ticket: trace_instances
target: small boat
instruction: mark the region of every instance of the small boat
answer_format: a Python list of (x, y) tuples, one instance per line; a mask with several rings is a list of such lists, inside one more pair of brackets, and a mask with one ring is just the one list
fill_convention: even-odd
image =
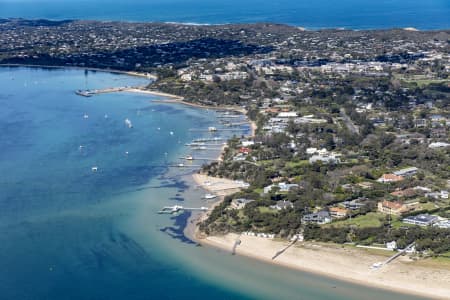
[(133, 128), (133, 126), (130, 120), (127, 118), (128, 119), (124, 119), (126, 120), (124, 121), (127, 127), (129, 128)]
[(174, 135), (174, 132), (172, 131), (171, 130), (169, 134), (171, 135)]
[(217, 196), (213, 194), (205, 194), (203, 198), (208, 200), (216, 198)]
[(217, 128), (212, 126), (210, 127), (208, 127), (208, 131), (213, 132), (217, 131)]
[(98, 167), (96, 166), (95, 166), (91, 168), (92, 172), (97, 172), (98, 171)]
[(84, 119), (88, 119), (90, 117), (85, 113), (83, 116)]
[(89, 97), (93, 96), (91, 95), (93, 94), (88, 91), (77, 90), (76, 92), (75, 90), (75, 94), (76, 94), (80, 96)]
[(184, 157), (186, 158), (184, 159), (189, 160), (193, 160), (193, 156), (192, 155), (188, 155)]
[(380, 268), (384, 265), (383, 264), (382, 262), (377, 262), (373, 264), (372, 265), (370, 268), (371, 269), (375, 269), (375, 270)]

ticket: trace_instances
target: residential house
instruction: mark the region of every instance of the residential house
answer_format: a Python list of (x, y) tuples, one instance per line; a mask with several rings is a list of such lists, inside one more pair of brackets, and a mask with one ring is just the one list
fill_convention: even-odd
[(413, 197), (417, 195), (417, 190), (413, 188), (410, 188), (402, 190), (397, 190), (389, 194), (393, 195), (391, 196), (401, 197), (405, 197), (405, 198), (409, 197)]
[(243, 147), (247, 147), (251, 146), (255, 144), (254, 141), (248, 140), (244, 141), (242, 141), (241, 144)]
[(270, 206), (270, 208), (277, 209), (277, 210), (281, 210), (286, 209), (293, 208), (293, 203), (289, 201), (281, 200), (280, 201), (276, 201), (278, 202), (274, 205)]
[(231, 202), (230, 207), (234, 209), (242, 209), (249, 203), (253, 202), (255, 200), (250, 199), (240, 198), (236, 199), (233, 199)]
[(249, 154), (252, 150), (250, 148), (244, 147), (240, 147), (242, 148), (239, 148), (238, 152), (244, 154)]
[(356, 210), (361, 208), (365, 206), (366, 205), (365, 203), (361, 203), (359, 199), (353, 199), (355, 200), (341, 202), (340, 205), (342, 205), (345, 209), (350, 210)]
[(385, 200), (383, 201), (378, 202), (378, 211), (385, 214), (390, 214), (399, 216), (411, 210), (411, 207), (399, 202), (394, 202)]
[(330, 216), (337, 219), (344, 218), (348, 215), (348, 210), (344, 208), (336, 207), (330, 207), (329, 210)]
[(280, 118), (293, 118), (297, 117), (297, 112), (281, 112), (279, 113), (278, 113), (277, 117)]
[(263, 192), (265, 194), (269, 193), (273, 188), (278, 187), (280, 192), (288, 192), (292, 189), (294, 188), (298, 188), (300, 186), (297, 184), (290, 184), (283, 182), (281, 182), (277, 184), (273, 184), (266, 187), (264, 187)]
[(418, 214), (420, 215), (406, 217), (401, 221), (404, 223), (417, 225), (422, 226), (430, 226), (438, 221), (438, 217), (436, 216), (431, 215), (427, 214)]
[(418, 168), (414, 167), (408, 167), (410, 168), (406, 168), (393, 172), (393, 174), (398, 176), (407, 177), (412, 176), (416, 174), (418, 170)]
[(433, 149), (440, 148), (449, 147), (450, 145), (450, 143), (440, 142), (433, 142), (435, 143), (430, 143), (428, 147)]
[(331, 154), (321, 155), (314, 155), (309, 158), (309, 163), (314, 164), (312, 163), (321, 162), (327, 164), (333, 163), (335, 164), (340, 163), (340, 159), (337, 154), (332, 153)]
[(434, 226), (445, 229), (450, 229), (450, 220), (446, 219), (442, 220), (441, 220), (433, 224), (433, 226)]
[(330, 215), (328, 211), (320, 211), (316, 213), (307, 214), (303, 216), (302, 221), (305, 223), (310, 223), (323, 224), (330, 223), (332, 220)]
[(398, 182), (404, 180), (404, 177), (402, 176), (397, 175), (393, 174), (383, 174), (377, 181), (381, 183), (385, 183)]

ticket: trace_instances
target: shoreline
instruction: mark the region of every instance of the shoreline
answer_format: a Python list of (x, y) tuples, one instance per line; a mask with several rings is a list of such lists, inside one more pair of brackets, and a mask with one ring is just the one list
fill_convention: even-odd
[[(314, 274), (336, 280), (376, 289), (385, 290), (407, 295), (423, 297), (431, 299), (450, 299), (450, 288), (445, 288), (450, 286), (450, 261), (446, 266), (428, 265), (422, 261), (413, 261), (405, 257), (401, 257), (378, 270), (371, 270), (370, 266), (376, 262), (383, 261), (393, 253), (388, 251), (382, 255), (378, 253), (373, 253), (369, 250), (344, 245), (307, 242), (299, 242), (285, 251), (274, 260), (273, 256), (291, 243), (286, 240), (274, 240), (230, 233), (224, 236), (214, 235), (207, 235), (199, 230), (199, 223), (207, 219), (211, 211), (218, 205), (222, 203), (226, 195), (236, 192), (220, 195), (218, 200), (211, 206), (209, 211), (200, 214), (192, 218), (185, 229), (185, 233), (199, 245), (224, 251), (223, 255), (230, 254), (237, 240), (241, 242), (235, 249), (235, 254), (264, 263), (307, 273)], [(211, 177), (203, 174), (195, 173), (191, 175), (195, 185), (208, 192), (214, 193), (211, 182), (211, 178), (221, 181), (232, 181), (228, 179)], [(220, 152), (219, 158), (223, 153), (224, 148)]]
[(122, 74), (136, 77), (147, 78), (152, 80), (156, 80), (158, 76), (148, 73), (143, 73), (132, 71), (127, 71), (111, 69), (96, 68), (92, 67), (69, 66), (46, 65), (24, 64), (14, 64), (9, 63), (5, 64), (0, 64), (0, 67), (21, 67), (51, 69), (63, 69), (84, 70), (109, 73), (116, 74)]
[[(272, 251), (267, 257), (262, 254), (256, 254), (251, 245), (255, 245), (257, 250), (261, 249), (278, 250), (287, 244), (287, 242), (281, 242), (265, 239), (262, 241), (274, 243), (276, 248), (261, 247), (257, 240), (246, 236), (239, 238), (246, 241), (236, 249), (237, 254), (261, 261), (265, 263), (270, 263), (297, 270), (318, 274), (345, 281), (356, 282), (357, 284), (390, 290), (406, 294), (417, 295), (442, 299), (435, 294), (412, 292), (421, 282), (425, 285), (424, 289), (432, 289), (435, 293), (437, 287), (430, 287), (428, 282), (419, 278), (418, 282), (410, 282), (409, 285), (413, 285), (414, 288), (396, 288), (386, 284), (378, 283), (368, 280), (361, 280), (360, 278), (351, 276), (346, 272), (337, 275), (317, 270), (319, 266), (307, 268), (303, 265), (295, 264), (282, 260), (291, 250), (291, 249), (282, 255), (276, 261), (270, 260), (270, 255), (272, 255), (277, 251)], [(201, 244), (220, 249), (229, 252), (235, 239), (228, 240), (224, 237), (209, 236), (202, 238), (198, 236), (199, 232), (197, 232), (198, 226), (194, 224), (195, 227), (194, 240)], [(160, 102), (183, 104), (196, 107), (210, 109), (226, 109), (240, 111), (235, 108), (217, 107), (206, 106), (199, 104), (191, 103), (184, 101), (182, 97), (155, 91), (149, 91), (137, 89), (131, 90), (123, 90), (129, 92), (143, 93), (166, 97), (170, 97), (174, 100), (160, 100)], [(196, 176), (200, 174), (194, 173), (192, 176), (197, 184), (204, 189), (213, 192), (210, 186), (206, 185), (202, 177)], [(119, 71), (117, 72), (111, 70), (83, 68), (75, 67), (76, 69), (93, 70), (103, 72), (119, 73), (134, 76), (126, 72)], [(11, 67), (28, 67), (51, 68), (69, 68), (71, 67), (43, 66), (39, 65), (35, 66), (16, 65)], [(203, 213), (193, 220), (193, 224), (207, 217), (209, 213)], [(212, 206), (212, 208), (222, 203), (224, 195), (222, 195), (220, 200), (216, 201)], [(380, 271), (391, 271), (392, 264)], [(317, 261), (310, 259), (305, 259), (315, 265)], [(390, 280), (391, 273), (384, 272), (388, 278), (384, 278)], [(219, 156), (223, 155), (224, 148), (219, 152)], [(450, 294), (443, 294), (446, 298), (450, 298)], [(254, 129), (252, 126), (252, 136), (256, 128), (256, 124)], [(246, 250), (247, 243), (251, 246)], [(220, 181), (228, 180), (220, 178)], [(294, 246), (293, 249), (298, 249)], [(312, 251), (321, 252), (316, 250)]]
[[(170, 99), (164, 99), (152, 100), (155, 102), (181, 104), (193, 107), (207, 109), (235, 111), (247, 115), (247, 111), (244, 107), (226, 106), (209, 106), (185, 101), (184, 97), (154, 90), (146, 90), (133, 87), (114, 92), (128, 92), (145, 94), (164, 97)], [(19, 67), (59, 69), (63, 69), (84, 70), (127, 75), (137, 77), (146, 78), (150, 80), (158, 80), (156, 75), (131, 71), (125, 71), (110, 69), (95, 68), (91, 67), (67, 66), (41, 65), (24, 64), (0, 64), (0, 67)], [(256, 123), (248, 118), (251, 131), (250, 137), (254, 137), (257, 129)]]
[[(199, 234), (197, 225), (196, 234), (194, 238), (200, 245), (210, 247), (230, 253), (235, 242), (238, 238), (241, 242), (235, 250), (235, 254), (265, 263), (276, 265), (294, 270), (318, 275), (341, 281), (347, 282), (372, 288), (386, 290), (408, 295), (424, 297), (432, 299), (450, 299), (450, 288), (444, 288), (450, 286), (450, 270), (442, 268), (416, 265), (402, 257), (397, 261), (385, 266), (379, 270), (369, 270), (370, 263), (360, 262), (365, 259), (372, 260), (371, 263), (385, 259), (387, 257), (368, 253), (364, 250), (353, 248), (347, 248), (336, 244), (325, 246), (318, 243), (309, 242), (298, 244), (288, 249), (274, 260), (272, 258), (275, 253), (288, 245), (288, 241), (275, 240), (234, 234), (229, 234), (222, 236), (208, 236)], [(342, 266), (347, 263), (346, 267)]]

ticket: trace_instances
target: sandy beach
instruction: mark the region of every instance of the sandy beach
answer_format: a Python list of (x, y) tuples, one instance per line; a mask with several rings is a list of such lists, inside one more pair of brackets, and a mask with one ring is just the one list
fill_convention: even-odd
[[(406, 256), (401, 257), (377, 270), (370, 269), (373, 263), (385, 261), (394, 252), (386, 251), (361, 249), (354, 246), (307, 242), (297, 242), (293, 247), (285, 248), (291, 243), (287, 240), (263, 238), (245, 235), (231, 234), (220, 236), (208, 236), (198, 230), (198, 225), (188, 230), (189, 234), (201, 245), (217, 248), (230, 254), (237, 239), (241, 241), (235, 252), (236, 254), (259, 260), (263, 262), (317, 274), (372, 287), (386, 289), (402, 293), (421, 296), (434, 299), (450, 299), (450, 262), (433, 261), (429, 259), (415, 261)], [(224, 197), (240, 190), (239, 184), (232, 180), (213, 177), (202, 174), (193, 174), (193, 178), (196, 184), (209, 192), (219, 195), (221, 200), (214, 203), (213, 207), (221, 203)], [(208, 213), (201, 215), (190, 224), (194, 225), (208, 217)], [(282, 249), (286, 250), (274, 259), (271, 259)]]
[[(438, 299), (450, 299), (450, 264), (427, 263), (427, 261), (413, 261), (406, 257), (402, 257), (378, 270), (373, 270), (369, 268), (373, 263), (385, 260), (386, 256), (370, 253), (366, 250), (348, 246), (308, 243), (298, 243), (288, 249), (272, 261), (273, 256), (288, 245), (288, 241), (275, 240), (250, 236), (233, 234), (228, 234), (224, 236), (210, 236), (197, 240), (201, 244), (211, 246), (230, 252), (237, 238), (241, 239), (241, 243), (236, 250), (236, 254), (287, 267), (328, 276), (373, 287), (381, 288)], [(392, 254), (392, 252), (387, 252), (386, 255)]]
[(238, 192), (242, 188), (242, 184), (232, 180), (228, 179), (209, 176), (202, 174), (193, 174), (193, 178), (197, 185), (198, 185), (209, 192), (221, 197), (222, 197)]

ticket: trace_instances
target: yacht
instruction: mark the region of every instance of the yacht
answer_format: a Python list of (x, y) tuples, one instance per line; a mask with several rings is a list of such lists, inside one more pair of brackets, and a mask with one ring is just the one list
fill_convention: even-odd
[(128, 128), (133, 128), (133, 126), (130, 120), (127, 118), (126, 120), (125, 118), (125, 123)]

